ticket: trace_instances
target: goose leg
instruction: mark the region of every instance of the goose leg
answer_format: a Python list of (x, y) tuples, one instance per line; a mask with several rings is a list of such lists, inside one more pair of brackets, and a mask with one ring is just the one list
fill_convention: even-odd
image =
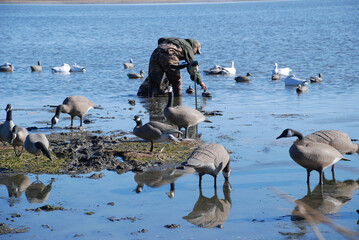
[(332, 169), (331, 167), (333, 181), (336, 182), (335, 174), (334, 165), (332, 165)]
[(200, 188), (202, 186), (201, 182), (202, 184), (202, 174), (199, 174), (199, 184)]
[(83, 123), (83, 116), (80, 116), (80, 127), (82, 127)]
[(71, 129), (73, 126), (74, 117), (72, 116), (71, 116)]
[(153, 141), (151, 141), (150, 153), (151, 152), (153, 151)]
[(322, 175), (324, 175), (322, 170), (318, 171), (319, 173), (319, 179), (320, 177), (319, 184), (322, 185), (323, 184), (323, 180), (324, 176)]
[(189, 130), (189, 127), (186, 127), (185, 130), (185, 139), (187, 139)]
[(310, 174), (311, 170), (307, 169), (307, 184), (310, 184)]
[(215, 175), (214, 178), (214, 188), (217, 189), (217, 175)]

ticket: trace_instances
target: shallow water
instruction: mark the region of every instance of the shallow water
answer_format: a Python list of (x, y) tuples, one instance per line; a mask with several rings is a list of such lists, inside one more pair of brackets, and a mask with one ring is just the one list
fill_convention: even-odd
[[(14, 73), (0, 73), (0, 105), (14, 104), (13, 120), (16, 124), (27, 127), (37, 126), (44, 133), (69, 131), (64, 129), (71, 121), (63, 114), (56, 130), (49, 129), (49, 122), (53, 114), (49, 105), (58, 105), (68, 95), (84, 95), (104, 108), (90, 111), (87, 118), (95, 122), (85, 126), (91, 131), (101, 130), (106, 134), (116, 130), (131, 131), (134, 126), (133, 115), (139, 114), (146, 120), (157, 117), (165, 105), (166, 97), (150, 102), (135, 95), (142, 80), (128, 80), (127, 72), (144, 70), (148, 72), (148, 60), (160, 36), (178, 36), (198, 39), (202, 44), (202, 55), (197, 57), (201, 70), (217, 65), (229, 66), (233, 60), (239, 76), (251, 72), (254, 77), (250, 83), (236, 83), (232, 77), (201, 75), (213, 95), (211, 99), (199, 97), (198, 104), (206, 111), (222, 110), (224, 115), (210, 117), (212, 124), (202, 123), (198, 130), (205, 142), (219, 142), (232, 152), (231, 199), (231, 207), (223, 229), (210, 229), (198, 227), (182, 218), (191, 213), (199, 197), (198, 176), (190, 172), (175, 180), (175, 196), (169, 199), (170, 186), (167, 178), (162, 186), (152, 188), (145, 184), (142, 193), (134, 192), (137, 186), (134, 173), (118, 174), (104, 170), (105, 177), (98, 180), (66, 176), (40, 175), (38, 179), (47, 185), (55, 177), (50, 194), (45, 203), (29, 203), (24, 192), (18, 199), (9, 198), (6, 186), (0, 188), (1, 220), (12, 227), (30, 227), (29, 233), (9, 235), (14, 239), (64, 239), (79, 234), (87, 239), (137, 239), (170, 238), (192, 239), (198, 238), (285, 239), (289, 238), (314, 239), (315, 235), (309, 225), (300, 221), (292, 221), (290, 215), (295, 206), (275, 193), (274, 188), (300, 199), (307, 195), (306, 171), (290, 159), (288, 149), (294, 139), (274, 140), (286, 128), (290, 127), (307, 134), (322, 129), (335, 129), (345, 131), (353, 138), (359, 138), (358, 116), (359, 70), (358, 24), (359, 12), (357, 1), (283, 1), (277, 2), (253, 2), (217, 4), (112, 5), (0, 5), (0, 18), (2, 29), (0, 36), (0, 62), (10, 61), (15, 67)], [(320, 203), (316, 203), (315, 207), (336, 223), (358, 232), (358, 183), (347, 181), (345, 188), (341, 182), (358, 179), (359, 155), (351, 155), (351, 162), (336, 163), (337, 188), (324, 189), (325, 193), (332, 192)], [(274, 62), (278, 62), (279, 67), (290, 67), (297, 77), (306, 79), (321, 72), (325, 81), (321, 84), (309, 84), (308, 93), (297, 95), (294, 87), (285, 87), (283, 81), (275, 82), (270, 80)], [(87, 72), (64, 75), (51, 73), (51, 68), (65, 62), (71, 65), (75, 62), (87, 68)], [(212, 198), (214, 194), (212, 177), (205, 175), (202, 189), (205, 197)], [(67, 211), (37, 212), (24, 210), (45, 205), (63, 206)], [(337, 239), (341, 236), (323, 224), (317, 224), (326, 239)], [(44, 64), (42, 73), (31, 73), (29, 67), (39, 60)], [(183, 93), (182, 105), (194, 106), (194, 97)], [(218, 177), (218, 199), (226, 199), (222, 189), (223, 177)], [(134, 58), (135, 67), (132, 71), (124, 69), (122, 63)], [(113, 216), (118, 218), (137, 217), (136, 221), (126, 220), (112, 222), (107, 219)], [(187, 73), (183, 72), (183, 88), (186, 89), (191, 82)], [(228, 193), (227, 201), (205, 200), (209, 207), (214, 202), (228, 207)], [(316, 188), (318, 173), (312, 173), (311, 189)], [(180, 229), (166, 229), (165, 224), (181, 224)], [(29, 173), (27, 183), (36, 181), (36, 176)], [(328, 202), (336, 202), (336, 206), (327, 211)], [(136, 99), (135, 107), (128, 104), (128, 98)], [(11, 213), (21, 213), (21, 218), (10, 218)], [(335, 198), (343, 200), (343, 195), (347, 201), (340, 203)], [(147, 229), (147, 233), (136, 233), (142, 229)], [(4, 112), (0, 117), (0, 122), (6, 117)], [(330, 179), (330, 170), (325, 175)], [(114, 201), (114, 206), (106, 204)], [(95, 212), (91, 216), (85, 212)]]

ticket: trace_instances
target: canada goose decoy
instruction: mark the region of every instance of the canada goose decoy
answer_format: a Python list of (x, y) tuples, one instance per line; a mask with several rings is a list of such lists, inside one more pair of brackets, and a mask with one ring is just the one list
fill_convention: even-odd
[(182, 132), (170, 125), (156, 121), (151, 121), (147, 123), (144, 125), (142, 125), (142, 121), (140, 117), (136, 115), (133, 119), (136, 123), (136, 125), (133, 130), (133, 134), (147, 141), (151, 142), (150, 152), (154, 151), (153, 150), (153, 143), (156, 142), (161, 142), (171, 140), (177, 142), (181, 142), (172, 134), (176, 133), (179, 134), (183, 134)]
[(133, 60), (132, 58), (131, 58), (129, 63), (125, 63), (123, 64), (125, 69), (132, 69), (134, 67)]
[(71, 66), (70, 71), (71, 72), (85, 72), (86, 70), (86, 68), (78, 65), (75, 63), (73, 63), (75, 64)]
[(55, 73), (69, 73), (71, 68), (68, 64), (65, 63), (61, 66), (51, 68), (53, 69), (51, 70)]
[(277, 74), (281, 75), (280, 76), (280, 77), (284, 77), (289, 75), (292, 70), (292, 69), (288, 67), (286, 68), (278, 68), (278, 64), (276, 62), (274, 65), (275, 67), (273, 71), (272, 70), (272, 75)]
[(235, 77), (235, 81), (238, 82), (250, 82), (251, 78), (249, 78), (254, 76), (250, 73), (246, 73), (248, 74), (245, 76), (239, 76)]
[(52, 161), (53, 161), (49, 149), (49, 142), (45, 135), (43, 133), (39, 133), (37, 134), (28, 134), (25, 141), (24, 146), (26, 150), (30, 153), (35, 155), (36, 156), (40, 155), (42, 153), (48, 158)]
[(323, 173), (325, 169), (333, 165), (340, 160), (346, 160), (342, 154), (337, 150), (330, 145), (319, 142), (312, 141), (304, 138), (303, 134), (298, 131), (291, 129), (285, 129), (280, 136), (279, 135), (276, 139), (287, 137), (298, 137), (298, 140), (295, 141), (290, 148), (289, 151), (291, 158), (298, 164), (307, 169), (307, 183), (310, 184), (310, 171), (314, 170), (318, 171), (319, 175), (319, 184), (323, 184)]
[(144, 76), (145, 72), (142, 70), (141, 69), (140, 74), (135, 73), (131, 73), (127, 74), (128, 78), (133, 79), (142, 79)]
[(80, 118), (80, 127), (82, 127), (83, 123), (83, 117), (90, 109), (95, 108), (98, 106), (93, 102), (85, 97), (81, 96), (70, 96), (66, 98), (65, 99), (62, 104), (57, 106), (55, 115), (54, 116), (51, 121), (51, 128), (52, 128), (58, 123), (60, 115), (60, 113), (66, 113), (70, 115), (71, 117), (71, 129), (73, 126), (73, 121), (76, 116)]
[(3, 143), (7, 142), (7, 138), (9, 133), (15, 125), (12, 119), (12, 106), (11, 104), (7, 104), (5, 110), (7, 113), (6, 117), (6, 121), (4, 123), (0, 124), (0, 139)]
[[(26, 129), (26, 128), (16, 125), (11, 129), (13, 130), (9, 131), (7, 141), (13, 146), (15, 155), (16, 157), (20, 157), (23, 152), (24, 146), (24, 144), (29, 133), (28, 132)], [(21, 150), (18, 152), (17, 153), (16, 147), (21, 147)]]
[(223, 67), (222, 70), (222, 74), (225, 75), (234, 75), (236, 74), (236, 70), (234, 66), (234, 61), (232, 61), (232, 63), (231, 67)]
[(299, 84), (303, 85), (308, 82), (306, 81), (308, 80), (296, 78), (294, 74), (287, 76), (284, 81), (285, 85), (288, 86), (297, 86)]
[(38, 72), (42, 71), (42, 68), (41, 63), (39, 60), (37, 65), (34, 65), (30, 66), (32, 72)]
[(313, 83), (323, 82), (321, 81), (323, 81), (322, 76), (322, 75), (323, 74), (319, 73), (318, 77), (314, 76), (310, 77), (310, 81)]
[(296, 88), (296, 92), (299, 94), (302, 93), (307, 92), (308, 88), (307, 82), (302, 83), (304, 84), (298, 84)]
[(203, 72), (209, 75), (215, 75), (222, 74), (222, 72), (223, 68), (221, 66), (217, 65), (215, 65), (215, 66), (209, 69), (205, 69)]
[(211, 98), (213, 96), (211, 92), (207, 92), (207, 90), (204, 90), (204, 92), (202, 92), (202, 97), (206, 97)]
[(186, 93), (189, 94), (193, 94), (195, 92), (194, 87), (193, 89), (190, 85), (186, 90)]
[(202, 122), (212, 122), (206, 118), (202, 113), (195, 109), (190, 107), (184, 106), (177, 106), (173, 107), (172, 104), (172, 86), (170, 86), (165, 90), (168, 94), (168, 102), (165, 108), (164, 109), (164, 114), (167, 119), (173, 124), (177, 126), (178, 126), (179, 129), (184, 128), (185, 128), (185, 138), (187, 138), (188, 134), (189, 127), (194, 126)]
[(206, 174), (212, 175), (214, 178), (214, 186), (216, 189), (217, 183), (217, 177), (220, 172), (223, 171), (223, 176), (227, 182), (231, 172), (230, 165), (230, 157), (227, 150), (221, 145), (216, 143), (211, 143), (209, 144), (204, 144), (195, 149), (186, 161), (182, 163), (183, 166), (192, 167), (199, 173), (199, 186), (203, 185), (202, 184), (202, 176)]
[(13, 72), (14, 70), (14, 66), (10, 63), (6, 62), (5, 64), (1, 65), (0, 66), (0, 72)]

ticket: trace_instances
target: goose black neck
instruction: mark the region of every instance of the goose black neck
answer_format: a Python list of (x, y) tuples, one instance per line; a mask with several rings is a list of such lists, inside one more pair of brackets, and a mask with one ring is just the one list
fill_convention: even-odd
[(61, 104), (62, 105), (58, 105), (56, 109), (55, 117), (59, 118), (60, 114), (61, 113), (63, 109), (63, 105)]
[(6, 121), (11, 121), (12, 119), (12, 109), (11, 109), (7, 111), (7, 114)]
[(140, 127), (141, 125), (142, 127), (142, 120), (140, 119), (138, 120), (136, 120), (136, 126)]
[(294, 130), (292, 130), (293, 134), (293, 136), (297, 136), (299, 140), (303, 140), (304, 137), (302, 133), (298, 131)]
[(41, 150), (44, 155), (52, 161), (54, 160), (52, 159), (50, 151), (46, 148), (45, 144), (41, 142), (36, 142), (35, 145), (37, 148)]

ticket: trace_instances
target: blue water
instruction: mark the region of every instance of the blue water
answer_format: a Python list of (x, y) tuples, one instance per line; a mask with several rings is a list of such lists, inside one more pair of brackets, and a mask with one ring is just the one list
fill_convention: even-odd
[[(216, 65), (229, 66), (233, 60), (239, 76), (250, 72), (254, 77), (250, 83), (235, 83), (234, 77), (201, 75), (213, 95), (211, 99), (199, 97), (199, 106), (207, 111), (222, 110), (224, 115), (211, 117), (212, 124), (202, 123), (199, 128), (203, 141), (221, 143), (232, 152), (231, 198), (232, 206), (223, 230), (199, 228), (182, 218), (191, 212), (198, 198), (198, 175), (188, 174), (177, 179), (175, 197), (171, 199), (165, 195), (169, 190), (168, 184), (155, 188), (145, 186), (141, 194), (135, 194), (134, 173), (118, 174), (105, 171), (104, 179), (96, 180), (66, 176), (39, 175), (39, 179), (47, 185), (53, 176), (56, 180), (46, 204), (60, 205), (68, 210), (62, 212), (38, 213), (24, 210), (41, 206), (45, 203), (30, 204), (23, 193), (11, 208), (6, 187), (0, 187), (1, 221), (13, 227), (25, 226), (31, 228), (28, 233), (10, 235), (14, 239), (68, 239), (79, 233), (86, 239), (166, 239), (170, 238), (183, 239), (237, 239), (316, 239), (309, 224), (291, 221), (289, 216), (296, 205), (279, 196), (271, 189), (276, 188), (300, 200), (307, 194), (306, 171), (290, 159), (288, 149), (294, 139), (274, 140), (286, 128), (290, 127), (307, 134), (322, 129), (335, 129), (345, 131), (353, 138), (359, 138), (358, 112), (359, 76), (359, 4), (355, 1), (291, 1), (191, 4), (127, 5), (0, 5), (0, 63), (11, 62), (15, 68), (14, 73), (0, 73), (0, 107), (12, 102), (14, 108), (13, 117), (15, 124), (27, 127), (35, 126), (47, 134), (64, 131), (71, 121), (62, 114), (57, 129), (49, 130), (49, 123), (53, 114), (49, 105), (58, 105), (69, 95), (83, 95), (102, 106), (104, 110), (94, 109), (86, 117), (95, 122), (86, 126), (89, 131), (101, 130), (106, 134), (119, 129), (130, 133), (134, 126), (133, 115), (140, 114), (146, 122), (154, 112), (160, 112), (166, 102), (166, 98), (156, 99), (157, 104), (135, 96), (142, 80), (128, 80), (127, 73), (143, 70), (148, 74), (148, 60), (159, 38), (175, 36), (198, 39), (202, 45), (202, 55), (196, 57), (202, 70)], [(357, 182), (337, 193), (342, 198), (344, 192), (352, 199), (331, 212), (327, 216), (336, 223), (359, 232), (357, 212), (359, 199)], [(270, 79), (274, 61), (281, 67), (290, 67), (297, 77), (305, 79), (322, 72), (324, 80), (323, 84), (309, 84), (308, 93), (297, 95), (294, 87), (285, 87), (283, 80), (275, 82)], [(339, 183), (348, 180), (358, 180), (359, 155), (347, 156), (353, 161), (337, 163), (336, 177)], [(87, 68), (86, 73), (56, 74), (51, 72), (51, 67), (76, 63)], [(212, 177), (204, 176), (203, 194), (209, 198), (214, 195)], [(326, 239), (338, 239), (340, 234), (323, 224), (317, 224)], [(35, 65), (39, 59), (44, 67), (42, 73), (30, 73), (30, 65)], [(127, 221), (111, 222), (106, 218), (111, 217), (137, 217), (136, 222)], [(194, 106), (194, 97), (183, 93), (182, 105)], [(131, 58), (135, 61), (135, 68), (131, 70), (124, 69), (122, 64)], [(183, 89), (192, 84), (187, 73), (183, 71)], [(219, 177), (218, 198), (224, 199), (222, 188), (223, 178)], [(3, 220), (15, 212), (21, 213), (22, 217), (11, 220)], [(179, 229), (167, 229), (162, 226), (173, 223), (180, 224)], [(315, 188), (318, 178), (317, 173), (313, 173), (311, 188)], [(135, 107), (128, 104), (130, 97), (136, 100)], [(31, 174), (27, 176), (32, 182), (37, 179)], [(0, 122), (6, 118), (4, 111), (0, 116)], [(147, 233), (133, 233), (146, 228)], [(94, 215), (85, 215), (92, 210)], [(51, 228), (41, 226), (47, 223)], [(112, 201), (114, 206), (106, 205)]]

